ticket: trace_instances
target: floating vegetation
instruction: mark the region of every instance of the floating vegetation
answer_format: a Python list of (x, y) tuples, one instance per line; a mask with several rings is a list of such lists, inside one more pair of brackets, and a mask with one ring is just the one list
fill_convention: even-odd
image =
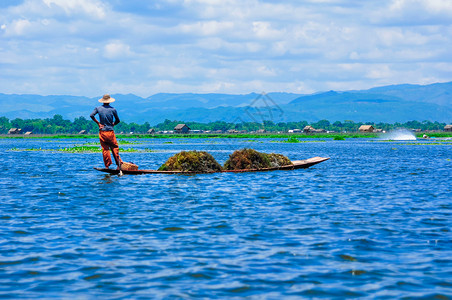
[(87, 142), (83, 144), (81, 144), (86, 146), (91, 145), (97, 145), (98, 147), (99, 143), (100, 142)]
[[(30, 148), (23, 149), (17, 148), (13, 148), (9, 150), (11, 151), (41, 151), (56, 152), (79, 153), (100, 153), (103, 149), (99, 146), (83, 146), (77, 145), (73, 147), (67, 147), (55, 149)], [(119, 152), (125, 152), (130, 153), (137, 152), (141, 152), (145, 153), (150, 152), (158, 152), (156, 151), (151, 149), (145, 148), (145, 149), (123, 148), (119, 148)]]
[[(292, 137), (287, 140), (285, 140), (279, 141), (281, 140), (269, 141), (272, 143), (312, 143), (323, 142), (327, 142), (324, 140), (303, 140), (305, 141), (298, 140), (296, 137)], [(295, 139), (298, 141), (294, 141), (294, 139)], [(291, 138), (295, 138), (293, 139)]]
[(342, 136), (334, 136), (333, 140), (344, 140), (346, 139)]
[(118, 140), (118, 144), (121, 145), (136, 144), (142, 144), (142, 142), (134, 141), (122, 140)]
[[(117, 140), (118, 144), (121, 145), (138, 144), (142, 144), (142, 142), (134, 141), (121, 140)], [(81, 144), (84, 145), (95, 145), (99, 146), (101, 144), (97, 141), (95, 142), (88, 142)], [(76, 146), (78, 146), (77, 144)]]
[(355, 262), (358, 260), (354, 257), (349, 255), (343, 254), (342, 254), (338, 256), (340, 257), (340, 258), (347, 261)]
[(350, 273), (354, 276), (357, 276), (367, 273), (365, 270), (352, 270), (348, 272)]
[(444, 141), (437, 141), (433, 142), (418, 142), (400, 143), (396, 145), (452, 145), (452, 142)]
[(224, 167), (225, 170), (232, 170), (255, 169), (259, 169), (276, 167), (280, 167), (286, 165), (291, 165), (292, 163), (288, 158), (280, 154), (273, 153), (269, 154), (259, 152), (253, 149), (246, 149), (237, 150), (229, 156), (229, 159), (225, 162)]
[(299, 139), (293, 136), (289, 137), (286, 141), (288, 143), (299, 143), (300, 141)]
[(214, 159), (212, 155), (204, 151), (182, 151), (169, 158), (158, 170), (163, 171), (172, 171), (195, 172), (201, 172), (205, 173), (222, 171), (221, 165)]
[(9, 149), (9, 151), (18, 151), (16, 152), (23, 151), (49, 151), (48, 149), (36, 148), (30, 148), (22, 149), (14, 147), (14, 148)]
[(85, 152), (89, 153), (100, 152), (102, 151), (100, 146), (79, 146), (77, 145), (73, 147), (69, 147), (61, 148), (54, 151), (58, 151), (75, 153), (85, 153)]

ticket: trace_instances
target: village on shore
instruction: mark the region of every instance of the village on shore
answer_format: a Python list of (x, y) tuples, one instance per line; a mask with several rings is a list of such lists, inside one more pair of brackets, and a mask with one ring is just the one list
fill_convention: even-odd
[[(162, 134), (238, 134), (260, 134), (271, 133), (284, 134), (282, 133), (294, 134), (301, 133), (308, 134), (339, 133), (336, 131), (331, 131), (320, 128), (315, 128), (312, 126), (308, 125), (301, 129), (296, 128), (287, 130), (286, 132), (276, 131), (268, 131), (264, 129), (260, 129), (253, 131), (231, 129), (227, 130), (201, 130), (197, 129), (193, 130), (186, 124), (181, 123), (176, 125), (173, 130), (161, 130), (157, 131), (153, 128), (149, 129), (145, 134), (151, 135)], [(385, 133), (386, 131), (382, 129), (376, 128), (372, 125), (361, 125), (358, 129), (358, 133)], [(10, 128), (7, 135), (26, 135), (24, 136), (33, 135), (32, 131), (23, 132), (22, 128)], [(426, 132), (441, 132), (441, 130), (433, 130), (423, 131), (420, 129), (411, 129), (409, 130), (415, 133)], [(452, 125), (445, 125), (442, 131), (445, 132), (452, 132)], [(82, 130), (77, 133), (80, 135), (84, 135), (90, 133), (86, 130)], [(119, 134), (138, 134), (134, 132), (119, 132)], [(340, 133), (348, 133), (343, 131)]]
[[(388, 123), (380, 122), (356, 122), (352, 120), (337, 121), (331, 122), (325, 119), (314, 122), (310, 122), (302, 120), (298, 121), (276, 122), (269, 120), (264, 120), (249, 122), (236, 122), (214, 121), (204, 123), (193, 121), (172, 120), (166, 119), (160, 123), (152, 125), (148, 122), (140, 124), (123, 120), (115, 126), (115, 133), (125, 135), (150, 135), (154, 136), (173, 135), (205, 136), (218, 135), (270, 135), (274, 134), (287, 135), (312, 135), (347, 134), (373, 135), (402, 129), (413, 132), (414, 134), (429, 133), (447, 134), (452, 132), (452, 124), (435, 121), (412, 121)], [(98, 125), (90, 119), (81, 116), (72, 120), (65, 119), (62, 115), (55, 114), (52, 118), (34, 119), (25, 119), (17, 118), (10, 120), (5, 117), (0, 117), (0, 136), (29, 136), (81, 135), (93, 135), (98, 133)]]

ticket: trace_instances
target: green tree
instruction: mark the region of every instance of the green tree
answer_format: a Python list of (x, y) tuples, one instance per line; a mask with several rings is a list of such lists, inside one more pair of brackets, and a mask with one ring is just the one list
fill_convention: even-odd
[(11, 125), (9, 119), (5, 117), (0, 117), (0, 133), (3, 134), (7, 133), (11, 127)]

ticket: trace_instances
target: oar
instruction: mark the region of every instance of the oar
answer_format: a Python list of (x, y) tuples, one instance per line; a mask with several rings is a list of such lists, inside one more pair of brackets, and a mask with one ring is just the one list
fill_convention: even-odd
[(119, 176), (123, 176), (122, 168), (122, 164), (123, 163), (119, 162), (119, 168), (120, 172), (119, 170)]
[(123, 176), (122, 167), (122, 163), (119, 157), (119, 154), (116, 158), (116, 156), (112, 148), (112, 153), (114, 157), (116, 162), (118, 163), (119, 171), (119, 176)]

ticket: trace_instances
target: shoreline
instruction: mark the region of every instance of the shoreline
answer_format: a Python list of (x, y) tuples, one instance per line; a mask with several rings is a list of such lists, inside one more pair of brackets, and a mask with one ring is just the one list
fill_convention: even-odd
[[(138, 138), (136, 139), (147, 138), (152, 139), (157, 138), (166, 139), (179, 138), (183, 139), (198, 138), (202, 139), (203, 138), (289, 138), (293, 137), (302, 139), (311, 138), (335, 138), (339, 137), (344, 138), (378, 138), (386, 133), (364, 133), (356, 132), (354, 133), (316, 133), (312, 134), (306, 133), (245, 133), (231, 134), (227, 133), (221, 134), (156, 134), (116, 134), (116, 138)], [(1, 134), (0, 139), (65, 139), (87, 139), (98, 138), (98, 134), (43, 134), (21, 135)], [(424, 134), (431, 138), (445, 138), (452, 137), (452, 132), (418, 132), (413, 134), (418, 138), (422, 138)]]

